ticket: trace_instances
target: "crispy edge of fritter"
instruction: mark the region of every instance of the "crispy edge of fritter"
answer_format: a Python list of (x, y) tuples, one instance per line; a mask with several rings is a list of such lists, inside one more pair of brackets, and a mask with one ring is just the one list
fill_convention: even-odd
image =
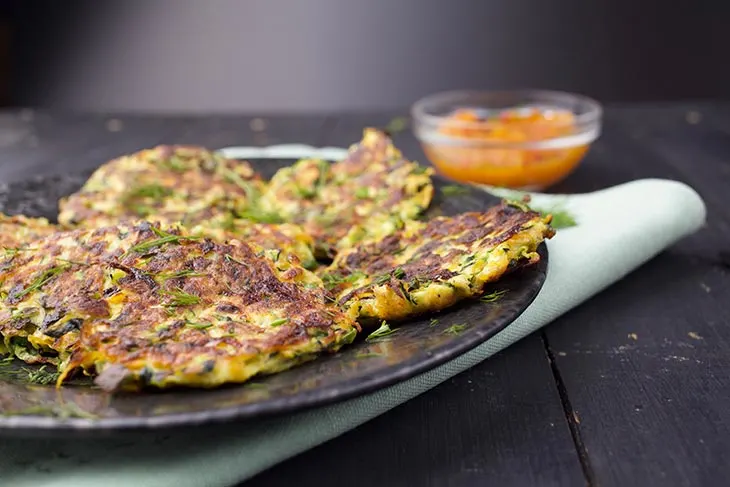
[(450, 281), (461, 279), (465, 276), (459, 275), (443, 283), (435, 281), (408, 294), (409, 298), (403, 296), (387, 285), (373, 286), (374, 297), (359, 300), (356, 306), (347, 309), (351, 316), (355, 316), (359, 319), (374, 320), (401, 320), (443, 310), (465, 299), (480, 295), (486, 284), (497, 281), (509, 272), (537, 263), (540, 259), (537, 248), (542, 241), (542, 235), (538, 224), (532, 228), (509, 239), (495, 248), (496, 254), (502, 249), (506, 258), (495, 259), (490, 256), (483, 270), (475, 276), (476, 287), (455, 287)]
[[(96, 376), (95, 383), (108, 392), (134, 392), (150, 387), (158, 389), (185, 388), (214, 388), (229, 384), (243, 384), (256, 377), (269, 375), (288, 370), (302, 364), (316, 359), (329, 353), (334, 353), (353, 342), (359, 331), (353, 327), (348, 332), (337, 335), (330, 344), (323, 346), (314, 337), (275, 353), (277, 357), (271, 358), (269, 353), (231, 355), (215, 358), (215, 369), (210, 371), (190, 369), (190, 371), (165, 375), (164, 380), (145, 382), (143, 378), (146, 366), (137, 367), (132, 369), (117, 362), (108, 362)], [(84, 361), (69, 365), (62, 373), (69, 372), (75, 367), (85, 367), (89, 369), (93, 367), (93, 356), (87, 355)], [(67, 376), (62, 375), (57, 384), (59, 388)]]
[[(349, 269), (348, 275), (363, 273), (362, 277), (349, 282), (346, 275), (334, 288), (335, 300), (354, 318), (363, 323), (382, 320), (398, 321), (445, 309), (465, 299), (476, 297), (482, 293), (486, 284), (497, 281), (510, 272), (537, 263), (540, 259), (537, 249), (546, 238), (552, 238), (555, 232), (550, 225), (551, 216), (542, 217), (537, 213), (519, 208), (530, 216), (529, 220), (520, 222), (520, 227), (526, 224), (530, 226), (511, 233), (510, 237), (486, 251), (487, 257), (479, 271), (467, 277), (461, 272), (442, 280), (429, 282), (415, 290), (405, 289), (395, 274), (401, 265), (395, 265), (376, 276), (368, 274), (361, 269)], [(329, 268), (320, 271), (320, 277), (326, 278), (329, 273), (338, 273), (338, 265), (341, 260), (346, 260), (349, 253), (357, 251), (357, 247), (341, 253)], [(419, 232), (425, 227), (414, 223), (409, 231)], [(487, 249), (474, 249), (471, 254), (483, 252)], [(382, 277), (384, 282), (379, 283), (377, 277)], [(372, 239), (363, 244), (374, 244)], [(503, 202), (497, 209), (508, 204)], [(449, 263), (444, 262), (443, 271)]]

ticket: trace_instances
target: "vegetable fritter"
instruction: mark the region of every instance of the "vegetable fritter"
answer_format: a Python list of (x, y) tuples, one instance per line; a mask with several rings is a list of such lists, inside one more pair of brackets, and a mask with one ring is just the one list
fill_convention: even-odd
[(277, 251), (260, 250), (236, 240), (224, 244), (189, 234), (180, 227), (162, 229), (144, 222), (134, 226), (119, 226), (64, 232), (33, 242), (33, 251), (16, 253), (0, 264), (0, 334), (4, 339), (0, 352), (9, 352), (26, 361), (57, 363), (62, 373), (60, 382), (77, 367), (98, 375), (97, 383), (107, 390), (176, 386), (212, 387), (229, 382), (244, 382), (253, 376), (283, 370), (325, 351), (334, 351), (353, 340), (359, 329), (356, 323), (327, 300), (321, 281), (312, 273), (300, 267), (296, 258)]
[(318, 256), (333, 256), (339, 241), (345, 237), (353, 226), (359, 225), (368, 229), (367, 221), (373, 217), (391, 217), (402, 220), (413, 219), (429, 206), (433, 195), (433, 186), (430, 177), (433, 170), (405, 159), (385, 133), (369, 128), (364, 130), (363, 140), (350, 147), (348, 155), (344, 160), (330, 164), (325, 161), (309, 159), (301, 160), (292, 166), (279, 170), (272, 179), (260, 202), (260, 207), (263, 211), (279, 215), (284, 221), (300, 224), (314, 239)]
[(104, 164), (95, 171), (79, 191), (60, 201), (59, 223), (68, 227), (95, 228), (115, 224), (125, 220), (134, 221), (142, 219), (152, 220), (167, 224), (181, 222), (186, 225), (195, 225), (213, 218), (222, 218), (247, 210), (263, 189), (264, 184), (248, 163), (225, 158), (219, 154), (200, 147), (190, 146), (167, 146), (163, 145), (120, 157)]
[(477, 296), (482, 293), (485, 285), (500, 278), (507, 272), (539, 261), (538, 246), (546, 238), (552, 237), (555, 231), (549, 226), (550, 219), (530, 210), (520, 203), (504, 203), (483, 213), (471, 212), (452, 217), (437, 217), (427, 222), (407, 221), (404, 228), (382, 239), (366, 241), (351, 249), (340, 252), (329, 267), (321, 273), (322, 280), (330, 289), (338, 304), (354, 318), (361, 320), (397, 320), (443, 309), (463, 299)]

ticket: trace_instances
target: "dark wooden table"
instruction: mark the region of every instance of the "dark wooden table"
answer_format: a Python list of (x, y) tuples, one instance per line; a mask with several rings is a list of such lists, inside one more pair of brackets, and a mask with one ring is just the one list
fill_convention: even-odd
[[(705, 199), (709, 212), (708, 225), (701, 232), (682, 241), (595, 298), (489, 360), (359, 428), (261, 474), (245, 485), (349, 486), (541, 486), (560, 485), (673, 486), (726, 485), (730, 476), (730, 203), (730, 103), (699, 103), (610, 107), (606, 114), (604, 131), (582, 167), (554, 191), (584, 192), (639, 178), (658, 177), (680, 180), (692, 185)], [(210, 116), (206, 117), (102, 115), (17, 111), (0, 114), (0, 181), (13, 181), (44, 173), (56, 173), (91, 168), (117, 155), (162, 143), (202, 144), (212, 148), (292, 142), (345, 146), (358, 140), (365, 125), (383, 126), (400, 113), (330, 116)], [(423, 155), (409, 131), (398, 133), (395, 139), (407, 156), (423, 161)]]

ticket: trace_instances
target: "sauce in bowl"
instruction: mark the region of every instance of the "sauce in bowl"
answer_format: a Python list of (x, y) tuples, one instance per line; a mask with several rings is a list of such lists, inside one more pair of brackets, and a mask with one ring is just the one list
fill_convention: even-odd
[(471, 108), (457, 107), (437, 116), (427, 115), (416, 131), (427, 157), (442, 174), (454, 180), (512, 188), (535, 190), (545, 188), (563, 179), (574, 170), (585, 156), (591, 143), (597, 137), (597, 129), (587, 130), (579, 115), (568, 109), (541, 103), (526, 103), (514, 107), (494, 108), (487, 106)]

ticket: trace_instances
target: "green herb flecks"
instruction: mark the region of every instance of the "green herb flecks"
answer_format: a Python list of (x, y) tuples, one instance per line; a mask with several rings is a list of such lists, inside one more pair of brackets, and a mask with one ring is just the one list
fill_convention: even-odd
[(354, 356), (358, 359), (373, 358), (382, 356), (382, 353), (374, 352), (359, 352)]
[(133, 204), (129, 206), (130, 210), (136, 215), (142, 218), (148, 217), (154, 213), (154, 209), (148, 205), (140, 204)]
[(196, 240), (200, 238), (199, 236), (188, 236), (176, 235), (162, 230), (152, 226), (151, 229), (159, 238), (140, 243), (130, 248), (126, 253), (143, 253), (166, 244), (179, 244), (183, 241), (188, 240)]
[(222, 230), (233, 231), (236, 229), (236, 222), (234, 217), (232, 213), (226, 213), (224, 216), (222, 221), (220, 221), (219, 226)]
[(357, 281), (362, 278), (367, 277), (367, 274), (361, 271), (355, 271), (347, 276), (339, 276), (341, 275), (327, 273), (322, 275), (322, 279), (323, 283), (327, 289), (331, 289), (342, 283), (352, 283)]
[(381, 285), (385, 284), (390, 281), (392, 275), (388, 274), (384, 274), (379, 276), (373, 281), (375, 285)]
[(316, 187), (306, 187), (297, 185), (294, 190), (297, 196), (304, 199), (310, 199), (317, 195), (317, 191)]
[(225, 166), (222, 162), (218, 167), (221, 174), (227, 181), (237, 186), (242, 189), (247, 197), (251, 199), (256, 198), (257, 192), (253, 185), (248, 181), (244, 180), (239, 174)]
[(470, 193), (469, 189), (463, 186), (455, 185), (448, 185), (441, 188), (441, 193), (445, 196), (451, 196), (464, 195)]
[(365, 199), (369, 198), (369, 189), (366, 187), (358, 187), (355, 191), (355, 196), (359, 199)]
[(228, 261), (233, 262), (247, 268), (250, 268), (250, 264), (247, 263), (235, 258), (229, 254), (225, 254), (224, 258)]
[(475, 262), (476, 258), (477, 257), (473, 254), (470, 254), (466, 256), (466, 257), (463, 261), (462, 265), (465, 267), (467, 267)]
[(484, 295), (478, 299), (481, 300), (479, 301), (486, 303), (490, 303), (495, 302), (502, 298), (507, 292), (509, 290), (500, 290)]
[(169, 196), (173, 193), (173, 190), (156, 183), (152, 183), (150, 184), (145, 184), (131, 189), (126, 195), (129, 199), (145, 198), (160, 199)]
[(284, 219), (280, 215), (276, 213), (263, 211), (259, 208), (253, 206), (236, 213), (239, 218), (251, 221), (255, 223), (267, 223), (272, 224), (283, 223)]
[(39, 313), (40, 308), (34, 308), (14, 309), (11, 312), (11, 319), (16, 320), (29, 318)]
[(404, 252), (409, 247), (405, 246), (403, 247), (401, 247), (392, 251), (392, 255), (398, 255)]
[(342, 276), (330, 273), (326, 273), (321, 276), (322, 281), (326, 289), (331, 289), (342, 283), (347, 282), (348, 276)]
[(468, 326), (464, 324), (454, 324), (442, 332), (445, 334), (458, 335), (466, 329), (468, 328)]
[(550, 210), (543, 210), (539, 212), (544, 216), (552, 215), (552, 220), (550, 225), (556, 229), (570, 228), (569, 227), (577, 226), (577, 222), (575, 219), (567, 210), (559, 208), (554, 208)]
[(573, 215), (563, 207), (563, 202), (555, 202), (551, 205), (537, 205), (531, 202), (531, 197), (529, 193), (503, 188), (492, 188), (486, 190), (494, 195), (504, 199), (506, 204), (520, 209), (523, 211), (535, 211), (539, 213), (544, 217), (551, 213), (554, 216), (551, 225), (557, 229), (570, 227), (578, 225)]
[(189, 169), (186, 163), (181, 159), (177, 156), (172, 156), (167, 159), (163, 159), (160, 164), (169, 169), (175, 172), (181, 173), (185, 172)]
[(439, 320), (435, 318), (431, 318), (429, 322), (429, 327), (433, 327), (437, 325), (439, 322)]
[(0, 366), (9, 370), (2, 370), (2, 377), (12, 380), (16, 380), (39, 385), (48, 385), (56, 382), (60, 374), (58, 371), (48, 370), (48, 366), (44, 365), (39, 368), (23, 367), (13, 368), (13, 364), (16, 360), (13, 354), (0, 359)]
[(61, 419), (77, 418), (84, 419), (98, 419), (98, 415), (89, 412), (82, 409), (74, 403), (66, 403), (64, 404), (53, 404), (32, 406), (24, 409), (4, 412), (2, 414), (6, 416), (44, 416), (53, 417)]
[(430, 168), (428, 166), (424, 166), (416, 163), (412, 171), (412, 174), (416, 175), (420, 175), (424, 174), (428, 172)]
[(393, 278), (398, 279), (402, 279), (406, 277), (406, 271), (401, 267), (396, 267), (391, 273), (383, 274), (377, 277), (373, 281), (374, 285), (383, 285), (389, 282)]
[(307, 334), (312, 337), (318, 338), (325, 337), (329, 336), (330, 333), (329, 330), (322, 329), (316, 328), (310, 328), (307, 330)]
[(13, 257), (17, 255), (17, 254), (21, 252), (37, 250), (36, 248), (28, 248), (14, 247), (16, 248), (10, 247), (4, 247), (2, 251), (3, 257)]
[(208, 275), (208, 274), (187, 269), (186, 270), (182, 270), (170, 273), (163, 273), (158, 275), (158, 277), (162, 282), (172, 279), (192, 277), (203, 277)]
[(15, 300), (17, 300), (32, 292), (40, 289), (55, 277), (67, 270), (71, 266), (68, 264), (63, 264), (46, 270), (44, 271), (32, 281), (30, 285), (17, 293), (10, 295)]
[(515, 208), (519, 209), (524, 212), (528, 212), (533, 211), (530, 207), (527, 202), (522, 201), (518, 200), (505, 200), (506, 204)]
[(162, 291), (172, 298), (164, 305), (167, 307), (175, 307), (192, 306), (200, 303), (201, 299), (199, 296), (187, 293), (180, 289), (170, 291)]
[(390, 134), (394, 135), (403, 131), (406, 130), (409, 124), (409, 119), (406, 117), (401, 116), (393, 118), (386, 126), (385, 131)]
[(86, 267), (90, 266), (91, 265), (87, 262), (78, 261), (56, 257), (55, 260), (66, 264), (79, 266)]
[(398, 288), (400, 291), (403, 297), (411, 304), (415, 306), (418, 304), (415, 298), (411, 295), (404, 282), (400, 281), (396, 284), (398, 284)]
[(517, 207), (523, 211), (534, 211), (539, 213), (543, 218), (548, 215), (552, 215), (551, 226), (556, 229), (568, 228), (570, 227), (577, 226), (577, 222), (573, 215), (561, 204), (557, 203), (551, 206), (536, 205), (532, 204), (528, 206), (527, 202), (513, 200), (508, 202), (511, 206)]
[(202, 330), (209, 328), (213, 326), (213, 324), (208, 322), (200, 322), (186, 321), (185, 326), (191, 328), (195, 329)]
[(273, 320), (269, 324), (269, 326), (273, 327), (277, 327), (285, 324), (289, 322), (289, 318), (281, 318)]
[(266, 249), (264, 252), (264, 256), (268, 259), (274, 262), (278, 261), (281, 255), (281, 250), (279, 249)]
[(47, 366), (44, 365), (37, 369), (23, 368), (23, 371), (27, 374), (27, 378), (28, 382), (36, 384), (45, 385), (51, 384), (56, 382), (60, 374), (58, 371), (50, 371), (46, 370)]
[(386, 321), (382, 321), (382, 322), (379, 328), (368, 335), (366, 339), (367, 342), (370, 342), (383, 339), (384, 338), (395, 333), (399, 329), (395, 328), (391, 329), (391, 328)]
[(351, 328), (342, 335), (341, 335), (340, 339), (341, 343), (346, 343), (348, 344), (353, 342), (356, 337), (358, 332), (356, 328)]

